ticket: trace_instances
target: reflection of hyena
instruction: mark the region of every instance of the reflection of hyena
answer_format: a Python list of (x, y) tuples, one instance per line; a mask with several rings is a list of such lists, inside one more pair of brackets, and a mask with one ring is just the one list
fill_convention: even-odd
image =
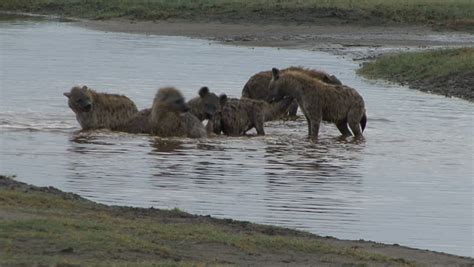
[(271, 104), (265, 101), (246, 98), (236, 99), (227, 99), (227, 95), (220, 95), (220, 111), (213, 117), (212, 124), (214, 133), (218, 134), (222, 131), (224, 134), (233, 136), (244, 135), (249, 130), (255, 127), (257, 134), (264, 135), (264, 122), (266, 121), (273, 120), (277, 116), (287, 110), (293, 99), (286, 98), (278, 102), (275, 102)]
[[(251, 77), (244, 86), (242, 93), (242, 97), (246, 97), (248, 98), (267, 101), (271, 93), (268, 86), (272, 78), (272, 71), (264, 71), (256, 74)], [(326, 83), (339, 85), (343, 84), (334, 75), (330, 75), (322, 71), (315, 70), (301, 67), (289, 67), (289, 68), (281, 70), (283, 73), (287, 71), (300, 71), (312, 77), (320, 80)], [(293, 102), (288, 111), (290, 116), (296, 115), (297, 110), (298, 106), (296, 102)]]
[(287, 96), (292, 96), (297, 102), (307, 119), (308, 123), (309, 136), (313, 138), (317, 138), (321, 120), (335, 123), (343, 136), (350, 136), (351, 133), (347, 125), (348, 124), (353, 133), (357, 137), (361, 137), (367, 121), (364, 100), (356, 90), (347, 86), (327, 84), (298, 71), (288, 71), (283, 73), (274, 67), (272, 70), (272, 80), (269, 86), (272, 92), (270, 99), (277, 100)]
[(199, 91), (199, 96), (191, 99), (187, 103), (190, 109), (190, 112), (197, 117), (201, 121), (208, 119), (212, 119), (214, 115), (219, 109), (220, 102), (219, 98), (215, 93), (211, 93), (208, 87), (202, 87)]
[(159, 89), (155, 97), (151, 110), (149, 124), (150, 122), (151, 134), (165, 137), (174, 136), (185, 136), (195, 138), (206, 137), (206, 132), (201, 122), (198, 118), (189, 112), (189, 108), (185, 102), (184, 98), (180, 92), (177, 89), (170, 87)]
[(102, 93), (98, 93), (91, 89), (85, 86), (81, 87), (73, 87), (70, 92), (63, 93), (68, 99), (68, 105), (73, 110), (76, 115), (76, 118), (83, 130), (101, 129), (102, 128), (114, 130), (137, 113), (138, 111), (136, 106), (132, 100), (125, 96), (121, 95)]

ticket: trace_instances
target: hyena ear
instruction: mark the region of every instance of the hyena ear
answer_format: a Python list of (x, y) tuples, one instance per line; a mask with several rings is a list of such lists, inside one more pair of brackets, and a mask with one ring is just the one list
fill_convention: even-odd
[(207, 87), (203, 87), (201, 88), (200, 88), (199, 92), (199, 96), (202, 97), (206, 96), (209, 92), (209, 88)]
[(333, 84), (342, 85), (342, 83), (335, 75), (331, 75), (330, 78)]
[(227, 96), (226, 94), (222, 94), (219, 96), (220, 104), (221, 105), (225, 105), (225, 104), (227, 101)]
[(70, 98), (71, 94), (70, 92), (65, 92), (62, 94), (68, 98)]
[(280, 71), (276, 68), (272, 68), (272, 78), (273, 80), (277, 80), (278, 79), (280, 75)]
[(87, 90), (89, 88), (87, 86), (83, 86), (82, 88), (83, 90)]

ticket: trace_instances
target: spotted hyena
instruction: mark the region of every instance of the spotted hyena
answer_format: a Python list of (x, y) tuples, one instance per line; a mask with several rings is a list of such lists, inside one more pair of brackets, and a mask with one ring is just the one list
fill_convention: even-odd
[(286, 110), (293, 101), (289, 98), (285, 98), (278, 102), (271, 103), (271, 104), (265, 101), (246, 98), (237, 99), (233, 98), (229, 99), (225, 94), (220, 96), (220, 110), (212, 120), (213, 131), (217, 134), (222, 133), (233, 136), (245, 135), (248, 130), (255, 128), (258, 135), (265, 135), (264, 122), (267, 121), (272, 120)]
[(365, 106), (363, 98), (355, 89), (342, 85), (327, 84), (302, 72), (296, 71), (290, 71), (282, 72), (275, 68), (272, 68), (272, 79), (269, 85), (271, 92), (270, 100), (278, 100), (286, 96), (290, 96), (294, 98), (303, 112), (308, 122), (309, 137), (317, 138), (321, 120), (335, 123), (337, 127), (343, 136), (351, 136), (350, 128), (355, 137), (360, 138), (365, 127), (367, 120)]
[[(247, 82), (244, 86), (242, 93), (242, 97), (254, 99), (267, 101), (271, 93), (268, 86), (272, 78), (272, 71), (262, 71), (252, 76)], [(336, 77), (325, 72), (317, 70), (300, 67), (293, 66), (286, 69), (280, 71), (284, 72), (289, 71), (299, 71), (304, 73), (312, 77), (320, 80), (326, 83), (340, 85), (342, 84), (340, 80)], [(289, 108), (288, 113), (291, 117), (292, 116), (296, 115), (298, 105), (295, 100)]]
[(64, 94), (68, 99), (68, 105), (76, 115), (76, 118), (83, 130), (106, 129), (115, 130), (120, 125), (135, 115), (138, 111), (134, 102), (127, 97), (122, 95), (102, 93), (98, 93), (86, 86), (76, 86)]
[(151, 134), (165, 137), (170, 136), (184, 136), (194, 138), (207, 137), (206, 131), (202, 123), (197, 117), (190, 113), (190, 109), (186, 103), (184, 98), (180, 92), (174, 87), (166, 87), (158, 90), (153, 102), (152, 108), (151, 108), (149, 121)]
[(219, 97), (214, 93), (210, 92), (209, 87), (203, 87), (198, 91), (199, 96), (193, 98), (187, 102), (191, 113), (197, 117), (198, 119), (202, 121), (211, 119), (220, 108), (220, 102)]

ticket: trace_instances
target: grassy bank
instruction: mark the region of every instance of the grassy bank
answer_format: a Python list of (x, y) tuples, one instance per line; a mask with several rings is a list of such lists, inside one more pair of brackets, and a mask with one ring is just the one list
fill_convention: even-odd
[(332, 245), (325, 239), (306, 233), (285, 229), (229, 220), (219, 220), (208, 217), (193, 216), (178, 210), (169, 210), (143, 209), (105, 206), (88, 201), (76, 195), (65, 193), (53, 188), (40, 188), (17, 182), (9, 178), (0, 175), (0, 266), (20, 265), (25, 266), (66, 266), (75, 265), (92, 266), (96, 265), (109, 266), (150, 266), (157, 263), (164, 265), (180, 266), (212, 264), (265, 265), (316, 263), (341, 264), (349, 262), (376, 265), (410, 266), (410, 262), (400, 259), (349, 247)]
[(31, 186), (0, 175), (0, 266), (162, 266), (247, 265), (258, 266), (303, 265), (334, 266), (350, 265), (365, 266), (413, 266), (449, 263), (455, 266), (473, 263), (471, 259), (444, 254), (406, 248), (395, 245), (387, 245), (361, 241), (344, 241), (331, 238), (325, 238), (299, 231), (230, 220), (215, 219), (208, 216), (194, 216), (178, 210), (165, 210), (133, 208), (101, 205), (84, 199), (76, 195), (63, 192), (53, 188)]
[(474, 101), (474, 48), (460, 48), (456, 49), (444, 49), (431, 51), (402, 53), (400, 54), (383, 56), (371, 62), (364, 64), (358, 73), (368, 78), (386, 79), (390, 81), (406, 84), (414, 88), (448, 96), (455, 96)]
[(142, 20), (158, 20), (170, 18), (177, 18), (191, 20), (208, 20), (228, 22), (257, 22), (268, 23), (279, 22), (308, 23), (339, 20), (346, 22), (376, 23), (385, 22), (408, 23), (440, 23), (454, 25), (474, 25), (474, 3), (470, 0), (366, 0), (362, 1), (348, 0), (290, 0), (286, 1), (276, 0), (198, 0), (194, 1), (188, 0), (1, 0), (0, 5), (0, 10), (62, 15), (92, 19), (106, 19), (123, 17)]

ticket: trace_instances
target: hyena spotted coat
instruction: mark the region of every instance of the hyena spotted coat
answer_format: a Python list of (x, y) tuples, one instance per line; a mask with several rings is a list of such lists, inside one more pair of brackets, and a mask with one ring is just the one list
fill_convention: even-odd
[(151, 134), (164, 137), (177, 136), (196, 138), (206, 137), (207, 136), (205, 128), (199, 119), (189, 112), (189, 108), (182, 95), (176, 88), (169, 87), (159, 89), (154, 99), (150, 114), (150, 122)]
[(234, 136), (245, 135), (250, 129), (255, 128), (258, 135), (265, 135), (264, 122), (275, 119), (275, 116), (279, 116), (283, 111), (287, 110), (292, 101), (290, 98), (286, 98), (271, 104), (265, 101), (246, 98), (236, 99), (228, 99), (226, 95), (221, 95), (220, 112), (213, 118), (212, 123), (214, 133), (219, 134), (222, 132), (226, 135)]
[(193, 98), (187, 102), (191, 113), (196, 116), (199, 120), (203, 121), (207, 119), (208, 120), (212, 119), (215, 114), (220, 108), (220, 100), (218, 96), (214, 93), (210, 92), (209, 87), (201, 87), (198, 93), (200, 95)]
[(270, 99), (274, 101), (278, 100), (286, 96), (290, 96), (294, 98), (303, 112), (308, 122), (308, 130), (310, 138), (317, 138), (321, 120), (335, 123), (337, 127), (343, 136), (351, 136), (349, 126), (356, 138), (361, 138), (367, 121), (366, 111), (364, 101), (361, 95), (354, 89), (349, 86), (328, 84), (311, 77), (304, 73), (296, 71), (292, 71), (280, 72), (277, 68), (272, 68), (272, 79), (268, 88), (272, 91)]
[[(242, 97), (260, 100), (268, 101), (271, 92), (268, 86), (272, 78), (272, 70), (268, 71), (263, 71), (253, 75), (247, 82), (244, 86), (242, 92)], [(298, 67), (293, 66), (288, 68), (281, 70), (281, 72), (292, 71), (299, 71), (304, 73), (312, 77), (320, 80), (326, 83), (338, 85), (342, 84), (340, 80), (336, 77), (325, 72), (308, 68)], [(296, 115), (298, 105), (295, 100), (290, 106), (288, 112), (289, 115), (292, 116)]]
[(134, 102), (127, 97), (122, 95), (102, 93), (98, 93), (86, 86), (81, 87), (77, 86), (64, 94), (68, 99), (68, 105), (76, 115), (76, 118), (83, 130), (104, 129), (116, 130), (118, 127), (138, 113), (138, 110)]

